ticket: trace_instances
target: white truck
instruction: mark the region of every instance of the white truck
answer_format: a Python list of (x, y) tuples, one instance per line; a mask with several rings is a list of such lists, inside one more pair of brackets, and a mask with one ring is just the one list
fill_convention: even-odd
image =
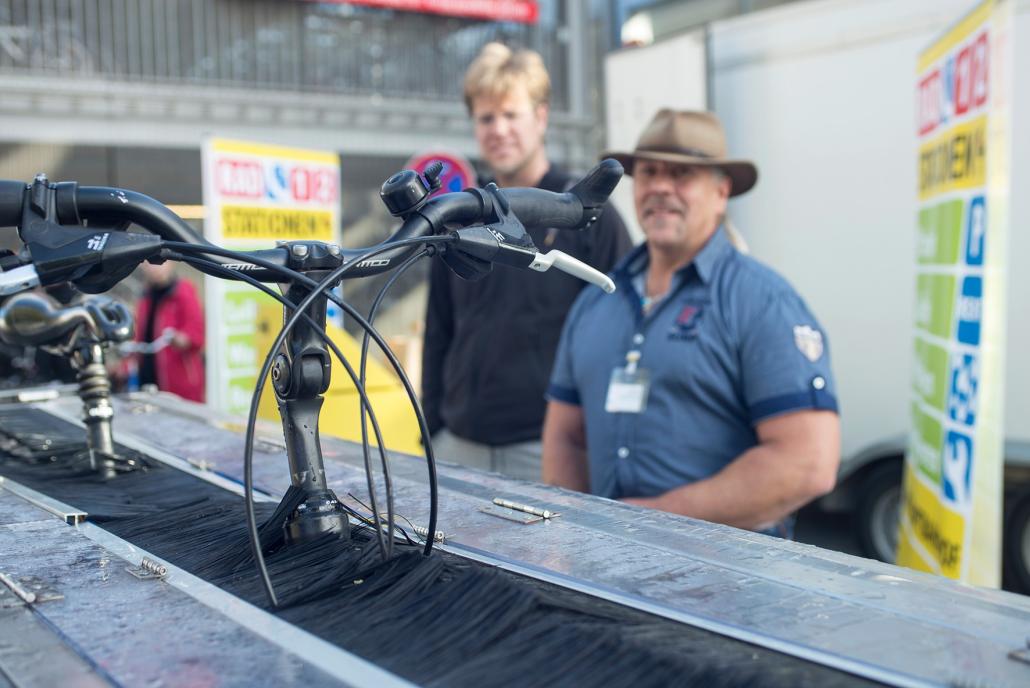
[[(829, 333), (842, 417), (842, 465), (837, 489), (821, 502), (827, 510), (854, 512), (856, 532), (868, 556), (891, 561), (896, 543), (901, 470), (910, 421), (917, 206), (916, 65), (919, 52), (977, 3), (973, 0), (811, 0), (720, 21), (652, 46), (613, 53), (606, 64), (610, 145), (629, 148), (661, 98), (676, 107), (707, 107), (717, 112), (726, 126), (731, 154), (755, 160), (761, 172), (756, 190), (731, 203), (730, 216), (757, 258), (774, 267), (797, 287)], [(1014, 2), (1014, 77), (1012, 122), (1011, 217), (1008, 258), (1008, 315), (1005, 410), (1004, 586), (1030, 593), (1030, 359), (1030, 272), (1023, 267), (1030, 259), (1030, 136), (1019, 127), (1030, 119), (1030, 60), (1030, 1)], [(698, 79), (706, 86), (703, 98), (676, 88), (654, 89), (640, 73)], [(632, 216), (632, 207), (622, 206), (623, 216)]]

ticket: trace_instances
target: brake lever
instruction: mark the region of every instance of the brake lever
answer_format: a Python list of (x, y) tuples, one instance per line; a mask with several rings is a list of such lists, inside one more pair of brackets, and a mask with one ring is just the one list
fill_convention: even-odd
[(544, 272), (553, 267), (565, 273), (597, 286), (610, 294), (616, 290), (616, 286), (611, 278), (583, 262), (559, 250), (552, 250), (545, 254), (538, 253), (528, 268), (540, 272)]
[(488, 273), (494, 262), (545, 272), (552, 267), (601, 288), (607, 293), (615, 292), (616, 287), (613, 281), (598, 270), (559, 250), (553, 250), (545, 254), (539, 253), (530, 236), (516, 216), (512, 213), (507, 200), (495, 185), (490, 184), (483, 191), (494, 197), (497, 221), (484, 226), (471, 227), (451, 232), (458, 240), (444, 252), (444, 259), (457, 274), (467, 279), (477, 279)]
[[(543, 255), (535, 250), (535, 246), (513, 245), (506, 242), (502, 234), (489, 227), (473, 227), (452, 232), (457, 239), (444, 256), (455, 254), (487, 266), (495, 262), (544, 272), (553, 267), (570, 275), (600, 287), (607, 293), (615, 292), (616, 287), (613, 281), (603, 273), (559, 250), (553, 250)], [(465, 276), (456, 270), (460, 276)]]

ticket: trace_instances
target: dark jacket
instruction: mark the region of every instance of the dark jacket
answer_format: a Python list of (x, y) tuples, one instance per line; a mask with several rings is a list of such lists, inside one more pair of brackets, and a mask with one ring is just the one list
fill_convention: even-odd
[[(461, 438), (495, 446), (540, 439), (546, 403), (544, 397), (564, 319), (572, 303), (585, 283), (554, 269), (541, 273), (496, 264), (483, 280), (467, 281), (456, 276), (441, 259), (432, 261), (422, 369), (423, 406), (431, 433), (445, 427)], [(529, 230), (533, 240), (541, 254), (557, 248), (607, 273), (631, 245), (625, 226), (615, 209), (608, 205), (595, 226), (583, 231)], [(566, 190), (574, 180), (570, 174), (552, 165), (537, 187), (558, 192)]]

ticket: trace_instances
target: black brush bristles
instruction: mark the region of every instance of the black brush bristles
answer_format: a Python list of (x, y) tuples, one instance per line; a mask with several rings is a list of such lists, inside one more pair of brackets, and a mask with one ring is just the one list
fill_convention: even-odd
[[(415, 683), (434, 686), (594, 686), (636, 688), (668, 686), (868, 686), (865, 680), (622, 606), (437, 551), (427, 558), (419, 545), (395, 542), (393, 558), (384, 562), (374, 533), (366, 527), (353, 527), (350, 541), (330, 536), (286, 547), (282, 526), (301, 496), (291, 487), (279, 505), (258, 504), (259, 539), (279, 597), (278, 616)], [(261, 608), (268, 608), (262, 584), (256, 573), (245, 522), (243, 498), (194, 476), (134, 454), (147, 468), (105, 480), (85, 471), (71, 457), (82, 447), (81, 430), (37, 410), (0, 408), (0, 473), (83, 511), (109, 531)], [(16, 453), (19, 431), (38, 442), (40, 426), (65, 453)], [(66, 445), (78, 436), (77, 448)]]

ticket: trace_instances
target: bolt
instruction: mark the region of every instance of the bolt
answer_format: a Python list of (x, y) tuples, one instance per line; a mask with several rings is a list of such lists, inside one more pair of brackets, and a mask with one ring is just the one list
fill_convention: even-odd
[(299, 258), (303, 258), (307, 256), (309, 251), (308, 246), (304, 244), (296, 244), (292, 246), (292, 252), (294, 256)]

